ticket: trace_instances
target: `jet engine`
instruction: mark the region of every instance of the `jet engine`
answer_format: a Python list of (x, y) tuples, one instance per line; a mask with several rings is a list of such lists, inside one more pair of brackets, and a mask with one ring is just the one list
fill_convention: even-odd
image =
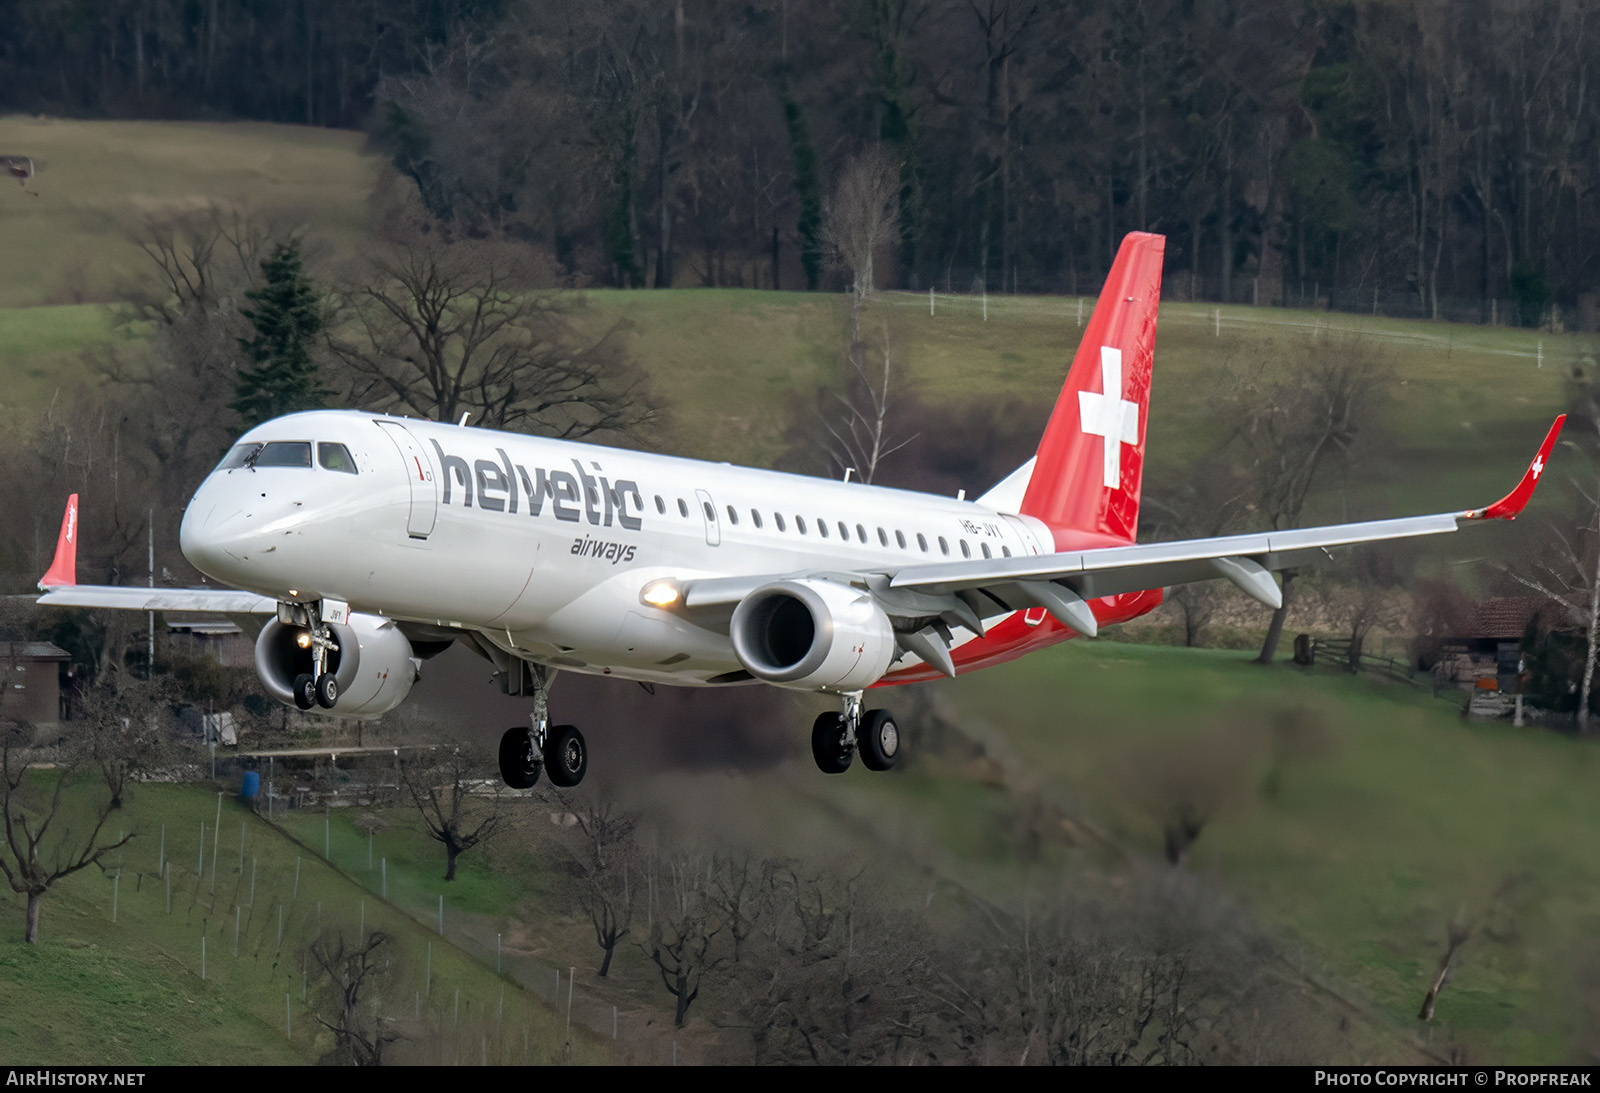
[(882, 678), (897, 650), (890, 620), (871, 595), (849, 586), (827, 580), (780, 580), (755, 589), (742, 599), (732, 615), (730, 631), (735, 654), (748, 672), (766, 682), (800, 689), (848, 692), (862, 689)]
[[(331, 635), (338, 648), (328, 652), (328, 668), (338, 682), (339, 698), (330, 715), (374, 718), (396, 707), (406, 697), (417, 678), (420, 660), (409, 641), (392, 620), (357, 613), (351, 614), (349, 624), (328, 623)], [(293, 686), (298, 676), (312, 672), (312, 656), (305, 628), (275, 620), (266, 625), (256, 641), (254, 666), (270, 695), (287, 705), (294, 705)]]

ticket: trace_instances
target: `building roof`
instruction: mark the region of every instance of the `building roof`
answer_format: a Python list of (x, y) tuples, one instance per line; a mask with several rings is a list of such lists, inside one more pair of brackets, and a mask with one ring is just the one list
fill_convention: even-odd
[(1543, 613), (1553, 620), (1560, 615), (1560, 605), (1542, 597), (1527, 596), (1523, 597), (1496, 597), (1474, 604), (1463, 625), (1461, 633), (1455, 636), (1472, 639), (1504, 638), (1508, 640), (1521, 639), (1530, 623)]
[(68, 661), (72, 658), (69, 653), (52, 643), (45, 641), (29, 641), (25, 642), (0, 642), (0, 658), (11, 660), (31, 660)]

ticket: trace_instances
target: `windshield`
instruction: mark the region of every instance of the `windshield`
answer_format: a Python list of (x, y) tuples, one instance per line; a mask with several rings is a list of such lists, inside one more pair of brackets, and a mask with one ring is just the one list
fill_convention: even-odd
[(312, 467), (311, 444), (306, 441), (283, 441), (264, 443), (245, 443), (237, 445), (231, 450), (219, 465), (218, 470), (228, 470), (246, 467), (253, 469), (263, 467)]

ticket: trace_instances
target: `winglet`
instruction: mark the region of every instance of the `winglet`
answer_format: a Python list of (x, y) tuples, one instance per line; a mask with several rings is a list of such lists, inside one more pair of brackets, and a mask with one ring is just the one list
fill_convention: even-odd
[(1460, 515), (1464, 519), (1514, 519), (1523, 509), (1533, 494), (1564, 423), (1566, 414), (1556, 418), (1540, 448), (1518, 485), (1502, 499), (1483, 509), (1466, 511)]
[(41, 590), (76, 585), (75, 567), (76, 563), (79, 495), (75, 493), (69, 496), (63, 518), (53, 561), (45, 575), (39, 580), (38, 585)]

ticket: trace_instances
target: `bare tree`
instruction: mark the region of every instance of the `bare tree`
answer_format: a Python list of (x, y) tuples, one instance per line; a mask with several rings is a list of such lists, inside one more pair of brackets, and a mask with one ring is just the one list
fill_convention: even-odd
[(1471, 926), (1458, 918), (1449, 924), (1447, 932), (1447, 944), (1446, 949), (1440, 960), (1435, 976), (1426, 994), (1418, 1016), (1418, 1020), (1429, 1021), (1433, 1019), (1438, 996), (1448, 982), (1454, 961), (1462, 946), (1471, 938)]
[(808, 877), (791, 865), (769, 870), (760, 889), (765, 907), (761, 957), (742, 962), (736, 977), (746, 996), (742, 1008), (750, 1021), (756, 1061), (832, 1065), (913, 1061), (944, 1006), (932, 968), (940, 961), (938, 939), (930, 935), (930, 924), (870, 891), (860, 875), (844, 877), (826, 872)]
[(608, 868), (608, 858), (614, 848), (628, 849), (639, 822), (639, 815), (626, 807), (608, 786), (591, 786), (559, 799), (557, 804), (570, 816), (585, 842), (584, 851), (579, 857), (588, 869), (601, 870)]
[(849, 368), (842, 389), (824, 390), (819, 417), (827, 434), (823, 445), (838, 474), (853, 470), (861, 482), (872, 483), (883, 461), (915, 439), (915, 434), (900, 437), (894, 429), (893, 420), (896, 404), (893, 387), (893, 362), (888, 327), (884, 323), (874, 365), (867, 364), (868, 348), (853, 334), (848, 354)]
[(174, 215), (147, 218), (133, 236), (133, 242), (150, 260), (156, 275), (130, 284), (123, 289), (124, 300), (138, 319), (169, 324), (196, 310), (207, 311), (235, 307), (241, 287), (252, 281), (277, 232), (266, 220), (238, 206), (210, 206), (200, 210)]
[(362, 1006), (363, 999), (369, 1001), (389, 975), (392, 965), (390, 937), (381, 931), (373, 931), (357, 942), (348, 942), (342, 932), (335, 931), (321, 935), (307, 950), (321, 978), (322, 1010), (316, 1016), (317, 1021), (335, 1035), (337, 1061), (346, 1065), (381, 1066), (386, 1047), (400, 1038), (399, 1030), (379, 1017), (373, 1005)]
[(166, 679), (139, 680), (122, 671), (100, 674), (95, 685), (85, 693), (77, 729), (87, 764), (97, 770), (111, 795), (111, 809), (121, 809), (127, 786), (139, 772), (161, 764), (168, 751), (171, 692)]
[(671, 856), (666, 863), (665, 891), (661, 893), (661, 905), (653, 912), (649, 938), (638, 946), (658, 967), (664, 986), (675, 999), (675, 1027), (683, 1028), (690, 1005), (698, 998), (705, 973), (719, 966), (723, 960), (713, 949), (714, 943), (726, 925), (726, 920), (704, 891), (706, 864), (700, 856), (680, 853)]
[(436, 756), (433, 762), (418, 763), (407, 761), (400, 763), (400, 781), (411, 802), (423, 819), (430, 837), (442, 844), (447, 856), (446, 882), (455, 880), (458, 856), (493, 837), (503, 829), (508, 819), (505, 799), (500, 792), (502, 784), (497, 778), (486, 776), (490, 768), (487, 758), (468, 745), (457, 745)]
[[(1325, 334), (1302, 344), (1288, 359), (1275, 362), (1271, 370), (1261, 364), (1236, 376), (1224, 395), (1221, 410), (1235, 421), (1229, 443), (1241, 449), (1247, 464), (1242, 470), (1254, 482), (1247, 508), (1274, 530), (1297, 526), (1313, 488), (1330, 467), (1347, 466), (1354, 447), (1370, 431), (1383, 386), (1382, 360), (1367, 342)], [(1282, 606), (1275, 610), (1258, 661), (1267, 665), (1273, 661), (1290, 605), (1295, 570), (1282, 572)]]
[(899, 216), (898, 203), (901, 186), (900, 167), (890, 151), (882, 145), (873, 144), (846, 162), (824, 214), (823, 234), (826, 247), (834, 262), (848, 272), (851, 278), (852, 330), (857, 328), (855, 317), (861, 302), (876, 291), (875, 261), (880, 249), (895, 239)]
[(134, 836), (130, 832), (111, 842), (100, 834), (113, 810), (111, 798), (84, 784), (82, 761), (71, 756), (54, 771), (37, 769), (28, 726), (13, 721), (0, 725), (0, 771), (5, 779), (0, 789), (0, 809), (4, 816), (5, 844), (0, 850), (0, 868), (13, 891), (26, 897), (24, 941), (29, 944), (37, 943), (41, 897), (57, 882), (92, 865), (98, 865), (105, 856), (127, 844)]
[(1590, 703), (1596, 667), (1600, 657), (1600, 481), (1592, 488), (1574, 479), (1574, 485), (1582, 499), (1583, 523), (1575, 519), (1570, 526), (1549, 526), (1550, 541), (1541, 555), (1535, 558), (1530, 566), (1506, 570), (1515, 581), (1562, 606), (1570, 619), (1582, 627), (1584, 635), (1584, 660), (1578, 684), (1579, 690), (1576, 718), (1580, 733), (1590, 732)]
[(644, 878), (633, 833), (638, 823), (637, 814), (623, 807), (609, 788), (584, 789), (560, 802), (560, 806), (572, 819), (576, 845), (569, 848), (578, 867), (584, 872), (584, 883), (578, 898), (589, 918), (603, 956), (597, 975), (607, 977), (617, 945), (629, 935), (639, 895), (638, 887)]
[(342, 314), (332, 325), (331, 349), (349, 371), (358, 403), (413, 413), (433, 420), (456, 421), (466, 412), (487, 428), (535, 430), (559, 438), (578, 438), (597, 433), (622, 433), (638, 428), (654, 416), (625, 350), (622, 323), (613, 324), (596, 338), (588, 337), (574, 315), (579, 303), (569, 295), (536, 287), (544, 279), (517, 248), (497, 242), (445, 242), (436, 233), (419, 237), (366, 264), (342, 294)]

